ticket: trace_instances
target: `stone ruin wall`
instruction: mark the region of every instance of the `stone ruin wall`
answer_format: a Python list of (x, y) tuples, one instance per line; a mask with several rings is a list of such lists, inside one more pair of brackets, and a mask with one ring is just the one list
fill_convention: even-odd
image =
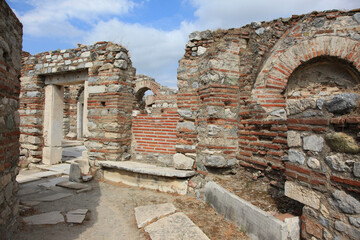
[(11, 235), (16, 225), (16, 220), (18, 216), (18, 199), (16, 196), (18, 189), (18, 185), (15, 179), (19, 170), (18, 166), (19, 154), (19, 112), (18, 114), (19, 100), (20, 84), (19, 80), (21, 64), (22, 34), (22, 25), (5, 1), (0, 1), (0, 235), (2, 239), (11, 239)]
[[(237, 29), (197, 32), (192, 33), (178, 68), (178, 90), (177, 101), (180, 120), (178, 126), (179, 130), (176, 151), (188, 157), (194, 158), (197, 171), (205, 176), (208, 171), (222, 172), (231, 171), (231, 167), (240, 165), (246, 168), (259, 170), (277, 180), (280, 186), (285, 183), (285, 195), (304, 204), (302, 216), (302, 237), (306, 239), (360, 239), (360, 211), (359, 140), (360, 118), (359, 106), (360, 34), (360, 10), (345, 12), (335, 11), (317, 12), (285, 19), (280, 18), (269, 22), (253, 23)], [(197, 178), (191, 180), (190, 188), (200, 188), (203, 182)]]
[[(125, 155), (130, 153), (131, 135), (131, 114), (135, 101), (133, 91), (133, 83), (135, 75), (135, 70), (132, 66), (127, 50), (121, 46), (108, 42), (100, 42), (89, 46), (79, 45), (79, 48), (45, 52), (34, 55), (24, 54), (21, 80), (20, 109), (21, 123), (20, 128), (21, 154), (20, 158), (24, 164), (41, 162), (43, 154), (44, 142), (43, 133), (45, 92), (44, 87), (46, 78), (58, 79), (69, 74), (73, 77), (86, 74), (85, 85), (88, 84), (88, 127), (89, 135), (85, 142), (90, 160), (119, 160)], [(74, 104), (71, 99), (70, 106)], [(69, 116), (74, 115), (73, 111)]]
[[(151, 163), (163, 166), (173, 166), (173, 156), (176, 152), (175, 149), (177, 137), (177, 126), (179, 119), (177, 111), (176, 96), (176, 91), (164, 86), (162, 86), (154, 80), (154, 79), (144, 75), (137, 75), (137, 78), (135, 82), (135, 91), (138, 102), (137, 108), (133, 112), (133, 121), (132, 158), (136, 161)], [(151, 90), (154, 95), (145, 96), (146, 102), (145, 106), (138, 106), (141, 105), (141, 99), (145, 90)]]

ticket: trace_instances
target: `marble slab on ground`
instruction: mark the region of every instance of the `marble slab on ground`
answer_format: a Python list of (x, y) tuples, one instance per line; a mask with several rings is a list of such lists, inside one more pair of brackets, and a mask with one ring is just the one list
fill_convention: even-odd
[(41, 192), (41, 189), (36, 187), (30, 186), (31, 187), (27, 186), (26, 187), (20, 186), (20, 188), (18, 192), (18, 196), (21, 197), (27, 195), (33, 194), (36, 193)]
[(69, 223), (74, 223), (79, 224), (83, 223), (83, 222), (85, 219), (86, 215), (82, 215), (70, 214), (66, 214), (66, 222)]
[(144, 228), (149, 235), (151, 240), (170, 240), (187, 239), (206, 240), (210, 239), (203, 233), (201, 229), (197, 226), (183, 213), (179, 212), (163, 218), (149, 225)]
[(55, 224), (64, 222), (64, 218), (60, 211), (53, 211), (51, 212), (45, 213), (31, 216), (27, 217), (24, 217), (23, 220), (26, 224), (39, 225), (51, 224)]
[(90, 210), (86, 209), (78, 209), (70, 211), (69, 210), (68, 214), (82, 215), (87, 214), (87, 212)]
[(47, 170), (56, 172), (64, 174), (69, 175), (70, 169), (70, 164), (64, 163), (60, 164), (54, 165), (38, 165), (37, 168)]
[(66, 180), (61, 182), (60, 182), (55, 185), (58, 186), (63, 187), (75, 190), (88, 189), (86, 188), (92, 187), (86, 184), (79, 183), (68, 181), (70, 180)]
[(55, 194), (54, 194), (44, 197), (37, 199), (36, 200), (36, 201), (47, 202), (55, 201), (60, 199), (68, 197), (73, 196), (73, 194), (67, 193), (57, 193)]
[(135, 208), (135, 216), (138, 228), (141, 228), (145, 226), (156, 219), (160, 218), (175, 212), (176, 208), (173, 204), (169, 203), (165, 203), (163, 204), (157, 204), (144, 206), (140, 206)]
[(76, 209), (78, 210), (73, 210), (68, 212), (66, 215), (66, 222), (68, 223), (72, 223), (81, 224), (85, 220), (87, 212), (90, 211), (87, 209)]
[(35, 173), (29, 176), (40, 178), (52, 177), (61, 175), (61, 173), (53, 171), (40, 171), (42, 172)]
[(23, 175), (19, 174), (18, 176), (17, 174), (16, 181), (21, 184), (24, 183), (26, 183), (38, 180), (41, 178), (37, 177), (34, 177), (30, 175)]
[(59, 178), (54, 178), (50, 179), (47, 181), (43, 183), (37, 185), (40, 186), (48, 188), (55, 187), (57, 183), (65, 181), (69, 178), (67, 177), (57, 177)]

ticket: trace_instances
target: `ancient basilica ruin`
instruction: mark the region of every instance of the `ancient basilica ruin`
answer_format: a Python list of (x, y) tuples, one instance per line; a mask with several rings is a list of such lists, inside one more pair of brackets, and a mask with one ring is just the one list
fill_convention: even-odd
[[(18, 220), (18, 184), (15, 178), (21, 168), (61, 164), (64, 141), (76, 141), (85, 146), (81, 162), (74, 162), (81, 170), (81, 175), (123, 183), (128, 185), (184, 195), (197, 196), (256, 239), (360, 239), (360, 101), (359, 97), (360, 75), (360, 10), (314, 12), (266, 22), (255, 22), (239, 28), (191, 33), (177, 72), (178, 91), (162, 86), (149, 76), (137, 74), (127, 50), (123, 46), (110, 42), (98, 42), (93, 45), (80, 45), (75, 49), (57, 50), (32, 55), (22, 51), (22, 25), (5, 2), (1, 0), (0, 61), (0, 235), (9, 237)], [(256, 184), (267, 182), (283, 191), (287, 200), (299, 204), (301, 210), (297, 215), (281, 221), (256, 208), (213, 181), (210, 176), (227, 176), (231, 179), (245, 170), (256, 175)], [(145, 95), (149, 89), (154, 95)], [(257, 224), (270, 227), (253, 227)]]

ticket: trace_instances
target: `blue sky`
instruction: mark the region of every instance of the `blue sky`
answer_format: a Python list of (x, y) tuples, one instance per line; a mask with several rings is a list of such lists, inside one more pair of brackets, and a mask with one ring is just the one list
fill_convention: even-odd
[(254, 21), (262, 21), (299, 14), (330, 9), (337, 9), (348, 10), (360, 7), (359, 0), (251, 0), (115, 0), (6, 0), (24, 25), (23, 50), (33, 54), (50, 50), (74, 48), (77, 43), (90, 44), (100, 41), (111, 41), (121, 44), (129, 50), (133, 64), (139, 74), (145, 74), (155, 78), (161, 84), (171, 87), (176, 87), (176, 71), (179, 61), (184, 53), (185, 45), (191, 32), (198, 30), (239, 27)]

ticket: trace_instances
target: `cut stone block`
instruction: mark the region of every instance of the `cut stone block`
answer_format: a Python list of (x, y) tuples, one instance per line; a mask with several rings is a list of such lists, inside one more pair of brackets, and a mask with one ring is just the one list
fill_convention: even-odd
[(56, 224), (64, 222), (64, 218), (60, 211), (54, 211), (46, 213), (45, 213), (27, 217), (23, 218), (23, 220), (26, 224), (39, 225), (52, 224)]
[(193, 168), (194, 161), (193, 159), (188, 157), (183, 154), (179, 153), (175, 153), (177, 154), (174, 154), (173, 159), (175, 169), (186, 170), (192, 170)]
[(158, 190), (162, 192), (176, 193), (184, 196), (187, 192), (188, 184), (188, 180), (158, 176), (154, 175), (145, 174), (115, 169), (104, 169), (104, 179), (110, 181), (115, 182), (119, 182), (123, 183), (127, 185), (141, 188), (141, 187), (154, 190)]
[(169, 203), (164, 203), (166, 204), (160, 204), (144, 206), (136, 207), (135, 210), (135, 216), (138, 227), (139, 228), (141, 228), (145, 226), (150, 222), (161, 217), (168, 215), (175, 212), (176, 208), (173, 204)]
[(111, 168), (128, 171), (136, 173), (148, 174), (151, 175), (169, 177), (185, 178), (190, 177), (195, 175), (196, 173), (195, 171), (191, 171), (177, 170), (172, 168), (164, 167), (159, 167), (154, 165), (137, 162), (125, 161), (120, 162), (118, 161), (99, 161), (98, 164), (103, 167), (107, 168)]
[(161, 219), (156, 222), (149, 225), (144, 229), (149, 235), (152, 240), (170, 240), (187, 239), (206, 240), (210, 239), (202, 232), (200, 228), (195, 225), (184, 213), (176, 213)]
[(36, 199), (36, 201), (49, 202), (58, 200), (64, 198), (68, 197), (73, 196), (73, 194), (67, 193), (58, 193), (48, 196), (42, 198)]
[(66, 221), (67, 223), (71, 223), (82, 224), (85, 219), (86, 215), (72, 214), (66, 214)]
[(66, 215), (66, 222), (68, 223), (72, 223), (81, 224), (85, 220), (87, 212), (90, 211), (87, 209), (76, 209), (78, 210), (73, 210), (68, 212)]
[(287, 142), (289, 147), (297, 147), (301, 146), (301, 144), (302, 142), (300, 133), (299, 133), (295, 131), (288, 131), (287, 136)]
[(17, 175), (16, 180), (18, 183), (23, 184), (21, 183), (26, 183), (38, 180), (40, 180), (40, 178), (38, 177), (29, 176), (25, 175)]
[(45, 164), (49, 165), (61, 163), (62, 153), (62, 147), (54, 147), (50, 146), (52, 147), (43, 147), (43, 155), (42, 162)]
[(248, 236), (252, 239), (270, 239), (293, 240), (300, 240), (300, 226), (298, 217), (292, 218), (286, 218), (284, 222), (235, 195), (229, 192), (214, 182), (208, 182), (205, 186), (205, 202), (209, 204), (220, 214), (224, 215), (226, 219), (232, 222), (240, 228), (245, 230)]
[(75, 182), (80, 183), (82, 180), (81, 170), (79, 164), (75, 162), (72, 162), (70, 168), (69, 180), (73, 182)]
[(303, 148), (304, 150), (308, 150), (316, 152), (321, 152), (323, 148), (324, 144), (324, 140), (322, 137), (314, 135), (312, 135), (303, 138)]
[(315, 209), (319, 209), (320, 207), (320, 198), (315, 192), (308, 188), (299, 185), (294, 182), (289, 181), (285, 181), (285, 196), (286, 196), (302, 203), (311, 207)]

